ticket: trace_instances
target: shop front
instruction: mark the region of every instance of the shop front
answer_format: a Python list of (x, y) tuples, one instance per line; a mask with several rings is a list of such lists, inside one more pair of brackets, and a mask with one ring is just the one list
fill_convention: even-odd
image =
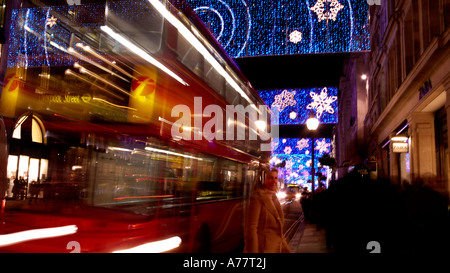
[(31, 113), (27, 113), (20, 117), (12, 129), (12, 135), (9, 144), (9, 151), (7, 167), (7, 173), (8, 185), (6, 193), (6, 198), (19, 199), (42, 197), (41, 185), (46, 181), (48, 173), (48, 166), (49, 162), (46, 147), (46, 139), (44, 126), (41, 120), (35, 115)]

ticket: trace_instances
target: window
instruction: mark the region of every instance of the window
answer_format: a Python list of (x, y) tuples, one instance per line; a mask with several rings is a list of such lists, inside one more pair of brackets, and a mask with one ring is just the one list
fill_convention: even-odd
[[(32, 114), (31, 123), (31, 140), (32, 142), (41, 143), (45, 144), (46, 142), (45, 136), (44, 132), (45, 132), (43, 124), (40, 120), (40, 119), (33, 115)], [(27, 125), (26, 128), (22, 128), (22, 125), (26, 122), (27, 122), (30, 116), (26, 115), (21, 117), (16, 124), (12, 137), (16, 139), (22, 139), (22, 130), (26, 130), (28, 127)], [(30, 135), (28, 131), (26, 135)]]
[(216, 92), (222, 96), (226, 95), (225, 94), (225, 80), (222, 75), (219, 74), (216, 69), (213, 68), (209, 63), (205, 62), (205, 80), (209, 86), (211, 86)]
[(412, 9), (409, 9), (405, 18), (404, 25), (404, 40), (405, 60), (406, 74), (409, 74), (414, 64), (413, 49), (413, 37), (414, 33), (413, 26)]
[[(142, 48), (151, 53), (155, 53), (160, 50), (162, 41), (163, 25), (164, 21), (162, 16), (155, 10), (151, 4), (146, 1), (139, 1), (131, 0), (129, 1), (108, 1), (107, 7), (106, 20), (108, 25), (110, 24), (120, 32)], [(89, 12), (88, 8), (83, 10), (83, 12)]]
[(439, 6), (441, 1), (435, 0), (428, 0), (429, 6), (430, 29), (430, 31), (431, 40), (436, 36), (440, 34), (441, 32), (441, 28), (440, 21), (441, 17), (440, 10)]
[(187, 67), (198, 76), (203, 79), (204, 69), (204, 58), (182, 35), (178, 35), (177, 46), (177, 51), (179, 60)]

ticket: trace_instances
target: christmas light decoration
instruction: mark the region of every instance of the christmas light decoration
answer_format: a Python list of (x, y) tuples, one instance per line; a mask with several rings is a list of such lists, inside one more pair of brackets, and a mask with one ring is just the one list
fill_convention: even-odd
[(302, 40), (302, 33), (296, 30), (292, 32), (289, 36), (289, 40), (295, 44), (296, 44)]
[[(357, 0), (211, 0), (187, 0), (203, 21), (232, 57), (258, 56), (334, 52), (354, 52), (370, 50), (369, 27), (369, 17), (367, 1)], [(330, 21), (328, 28), (322, 21)]]
[(290, 106), (294, 106), (296, 103), (294, 96), (296, 93), (296, 91), (288, 92), (290, 91), (285, 90), (280, 94), (275, 96), (275, 103), (274, 101), (271, 105), (271, 107), (276, 107), (280, 110), (278, 111), (281, 112), (287, 107)]
[[(311, 139), (306, 138), (302, 139), (294, 138), (287, 138), (284, 143), (278, 139), (273, 139), (273, 142), (279, 143), (272, 152), (272, 157), (269, 163), (273, 166), (280, 165), (284, 160), (285, 164), (284, 167), (279, 167), (279, 177), (288, 184), (297, 184), (303, 187), (306, 186), (310, 187), (310, 184), (306, 182), (311, 179), (311, 147)], [(332, 147), (332, 140), (327, 138), (316, 139), (316, 145), (314, 151), (316, 159), (320, 158), (325, 154), (330, 154)], [(315, 165), (316, 173), (320, 173), (325, 176), (328, 174), (328, 167), (319, 167), (319, 159), (315, 161)], [(293, 149), (290, 147), (296, 147), (299, 149)], [(304, 147), (301, 150), (298, 146)]]
[(331, 114), (334, 114), (334, 108), (330, 105), (337, 100), (337, 96), (328, 96), (328, 91), (326, 87), (318, 94), (313, 91), (309, 93), (313, 100), (314, 101), (309, 104), (308, 103), (307, 109), (315, 109), (317, 118), (319, 118), (322, 116), (323, 112), (327, 112)]
[(300, 152), (302, 150), (305, 148), (308, 148), (309, 146), (308, 139), (302, 139), (297, 142), (297, 146), (296, 146)]
[(285, 147), (284, 152), (286, 154), (291, 154), (292, 150), (292, 148), (288, 146), (289, 147)]
[[(322, 108), (322, 111), (319, 118), (317, 114), (320, 123), (323, 124), (337, 123), (338, 119), (338, 112), (337, 95), (338, 89), (336, 87), (314, 88), (265, 90), (258, 91), (261, 97), (267, 105), (274, 107), (279, 107), (280, 110), (278, 124), (285, 125), (304, 124), (309, 117), (311, 110), (316, 110), (317, 107), (320, 112)], [(296, 112), (294, 120), (291, 115), (292, 112)], [(324, 98), (320, 97), (326, 95)]]
[(286, 163), (285, 168), (288, 169), (292, 169), (292, 168), (294, 164), (295, 163), (291, 160), (290, 160), (286, 161)]
[[(326, 28), (315, 13), (311, 9), (317, 1), (309, 0), (257, 0), (186, 0), (190, 4), (232, 57), (339, 52), (354, 52), (370, 50), (368, 6), (366, 1), (354, 0), (339, 0), (340, 4), (345, 7), (338, 11), (335, 21)], [(73, 64), (73, 58), (61, 50), (70, 46), (70, 38), (72, 34), (69, 29), (58, 25), (59, 20), (54, 16), (46, 16), (51, 8), (53, 14), (67, 14), (67, 18), (74, 27), (88, 29), (92, 28), (94, 33), (105, 21), (105, 3), (91, 3), (89, 4), (57, 6), (43, 8), (39, 7), (13, 10), (12, 14), (10, 54), (17, 54), (8, 60), (8, 66), (12, 67), (24, 58), (18, 58), (17, 53), (25, 57), (29, 66), (37, 66), (42, 65), (44, 50), (48, 50), (48, 59), (52, 66), (65, 66)], [(145, 22), (151, 19), (148, 2), (144, 1), (131, 0), (127, 1), (108, 1), (108, 9), (127, 22), (132, 18), (140, 22)], [(298, 32), (297, 36), (291, 41), (290, 34)], [(29, 34), (24, 34), (26, 25)]]
[(289, 115), (290, 119), (294, 120), (297, 116), (297, 113), (294, 111), (292, 111)]
[(320, 140), (316, 140), (315, 146), (315, 150), (319, 151), (319, 154), (329, 153), (330, 151), (329, 149), (331, 145), (331, 143), (327, 143), (325, 138)]
[(55, 24), (56, 26), (57, 19), (57, 17), (56, 19), (53, 15), (52, 17), (47, 19), (46, 24), (47, 27), (48, 25), (51, 29)]
[(340, 4), (338, 0), (318, 0), (314, 6), (310, 8), (310, 9), (316, 13), (319, 21), (320, 22), (323, 20), (330, 20), (336, 21), (336, 18), (339, 11), (345, 7), (341, 4)]
[[(62, 66), (71, 66), (80, 59), (68, 54), (68, 48), (72, 46), (71, 42), (71, 38), (78, 35), (74, 35), (73, 29), (82, 29), (87, 32), (97, 33), (100, 32), (100, 27), (105, 24), (105, 16), (106, 4), (100, 2), (96, 3), (78, 4), (74, 1), (75, 5), (57, 5), (49, 7), (40, 7), (13, 9), (11, 14), (10, 41), (8, 56), (8, 67), (17, 67)], [(130, 0), (128, 1), (108, 1), (108, 10), (126, 22), (130, 23), (134, 20), (140, 22), (144, 25), (149, 21), (155, 19), (154, 13), (152, 14), (147, 1)], [(56, 18), (58, 14), (66, 16), (66, 20), (62, 23), (61, 19)], [(70, 21), (70, 27), (64, 26)], [(50, 10), (55, 16), (50, 15)]]

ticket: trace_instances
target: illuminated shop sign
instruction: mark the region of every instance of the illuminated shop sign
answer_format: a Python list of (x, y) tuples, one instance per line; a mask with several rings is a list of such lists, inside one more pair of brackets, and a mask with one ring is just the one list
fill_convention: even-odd
[(398, 153), (408, 153), (409, 151), (409, 147), (408, 143), (404, 142), (393, 142), (392, 145), (393, 152)]
[(395, 153), (407, 153), (409, 152), (409, 148), (408, 137), (400, 135), (400, 136), (398, 135), (391, 138), (392, 151)]

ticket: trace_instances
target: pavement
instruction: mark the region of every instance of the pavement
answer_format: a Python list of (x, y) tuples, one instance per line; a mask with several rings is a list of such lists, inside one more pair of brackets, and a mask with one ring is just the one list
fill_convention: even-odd
[(324, 229), (318, 229), (316, 224), (305, 221), (301, 205), (298, 199), (286, 202), (281, 201), (285, 217), (284, 232), (286, 238), (293, 253), (330, 253), (330, 250), (326, 246), (326, 234)]

